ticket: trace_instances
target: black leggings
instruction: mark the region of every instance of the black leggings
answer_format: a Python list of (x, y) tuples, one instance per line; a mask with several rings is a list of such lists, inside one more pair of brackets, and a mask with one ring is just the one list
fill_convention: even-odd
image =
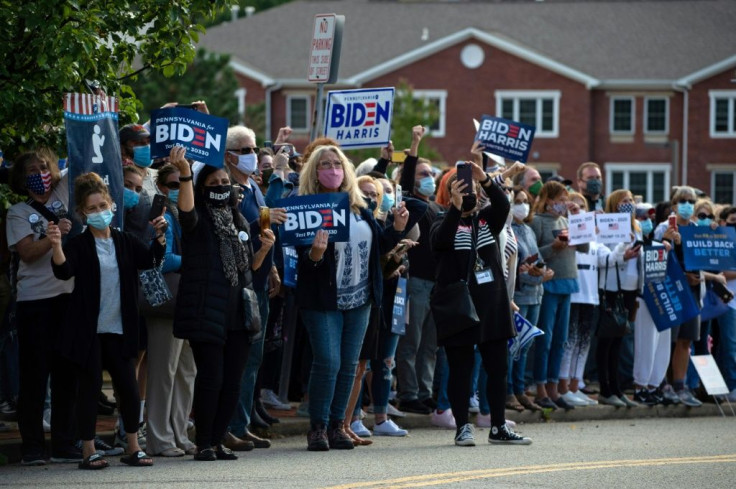
[[(602, 397), (609, 397), (612, 395), (619, 397), (624, 393), (621, 390), (618, 376), (619, 368), (620, 352), (623, 338), (608, 338), (598, 337), (596, 349), (596, 363), (600, 386), (600, 393)], [(636, 308), (636, 299), (637, 295), (636, 291), (623, 291), (623, 298), (624, 306), (629, 314), (629, 319), (633, 321)], [(616, 293), (609, 291), (605, 291), (605, 299), (609, 305), (612, 305), (615, 299)]]
[(190, 342), (197, 370), (195, 381), (193, 404), (196, 432), (196, 444), (199, 449), (205, 449), (221, 444), (224, 437), (230, 420), (238, 403), (242, 379), (250, 347), (249, 334), (243, 331), (228, 331), (226, 343), (222, 345), (192, 341)]
[[(478, 345), (478, 350), (481, 355), (484, 367), (488, 375), (488, 379), (486, 387), (490, 408), (491, 426), (502, 426), (505, 422), (505, 401), (508, 370), (508, 342), (504, 339), (491, 341)], [(449, 368), (448, 387), (448, 396), (458, 429), (468, 423), (468, 415), (471, 378), (475, 360), (473, 344), (463, 346), (445, 346)]]
[(92, 440), (95, 435), (96, 422), (98, 409), (98, 403), (103, 381), (102, 374), (103, 369), (109, 372), (120, 406), (120, 410), (124, 428), (127, 433), (137, 433), (139, 426), (140, 399), (135, 369), (135, 358), (124, 358), (125, 343), (123, 334), (106, 334), (95, 334), (96, 340), (88, 365), (84, 367), (77, 366), (79, 383), (78, 412), (79, 431), (81, 440)]

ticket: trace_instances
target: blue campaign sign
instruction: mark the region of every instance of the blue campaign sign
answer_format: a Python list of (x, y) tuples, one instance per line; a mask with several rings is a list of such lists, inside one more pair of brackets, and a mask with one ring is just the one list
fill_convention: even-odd
[(697, 316), (700, 312), (694, 296), (688, 284), (683, 271), (673, 253), (669, 253), (667, 259), (667, 273), (665, 279), (660, 281), (651, 281), (644, 286), (643, 297), (658, 331), (662, 331), (679, 325)]
[(223, 167), (224, 163), (227, 130), (229, 123), (228, 119), (205, 114), (196, 110), (187, 108), (165, 108), (151, 111), (151, 155), (152, 159), (168, 157), (173, 146), (177, 145), (186, 147), (186, 158), (219, 168)]
[(118, 100), (114, 97), (75, 93), (65, 93), (64, 98), (64, 117), (67, 139), (69, 182), (69, 217), (73, 222), (71, 235), (78, 234), (83, 227), (74, 210), (74, 187), (73, 183), (77, 176), (89, 172), (97, 173), (107, 185), (114, 203), (114, 216), (112, 226), (123, 229), (123, 189), (122, 160), (118, 132)]
[(391, 127), (394, 99), (394, 88), (379, 88), (377, 89), (366, 89), (335, 91), (329, 92), (325, 116), (324, 131), (325, 136), (332, 138), (339, 142), (341, 147), (345, 149), (354, 149), (387, 146), (390, 140)]
[(481, 120), (474, 140), (480, 140), (484, 146), (484, 151), (492, 153), (514, 161), (526, 162), (531, 147), (535, 132), (535, 127), (503, 118), (484, 115)]
[(297, 274), (298, 255), (296, 249), (292, 246), (283, 246), (282, 249), (283, 253), (284, 271), (284, 275), (283, 282), (285, 286), (295, 288), (297, 284), (298, 272)]
[(276, 201), (276, 207), (285, 208), (287, 215), (287, 221), (279, 226), (280, 240), (284, 246), (300, 246), (311, 245), (317, 230), (323, 229), (328, 232), (329, 242), (347, 242), (349, 238), (350, 212), (349, 198), (347, 193), (324, 193), (320, 194), (291, 197)]
[(653, 245), (651, 246), (644, 246), (642, 256), (644, 268), (644, 282), (647, 283), (654, 281), (661, 281), (665, 279), (667, 274), (667, 256), (668, 254), (663, 245)]
[(402, 335), (406, 334), (406, 311), (407, 291), (406, 286), (408, 281), (403, 277), (399, 277), (396, 290), (393, 307), (392, 318), (391, 332), (395, 334)]
[(719, 227), (714, 230), (707, 226), (681, 226), (679, 230), (682, 240), (685, 270), (712, 270), (717, 271), (736, 270), (736, 229), (729, 227)]
[(531, 323), (518, 312), (514, 312), (514, 324), (516, 331), (516, 336), (508, 340), (508, 347), (510, 358), (518, 359), (519, 355), (534, 338), (544, 334), (544, 332)]

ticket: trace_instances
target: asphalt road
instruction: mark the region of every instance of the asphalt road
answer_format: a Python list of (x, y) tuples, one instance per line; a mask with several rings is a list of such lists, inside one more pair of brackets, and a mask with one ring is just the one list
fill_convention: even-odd
[(97, 472), (77, 470), (75, 465), (54, 464), (43, 467), (23, 467), (16, 465), (0, 467), (0, 486), (44, 488), (131, 487), (160, 488), (361, 488), (468, 487), (472, 488), (507, 487), (620, 489), (625, 488), (736, 488), (736, 418), (707, 418), (616, 420), (522, 425), (517, 430), (534, 439), (532, 446), (493, 446), (487, 443), (488, 429), (476, 431), (477, 447), (454, 447), (452, 432), (432, 429), (414, 429), (408, 438), (374, 438), (374, 445), (349, 451), (307, 452), (304, 436), (275, 440), (273, 448), (246, 453), (238, 461), (196, 462), (187, 457), (180, 459), (155, 458), (156, 466), (149, 468), (133, 468), (121, 465), (112, 457), (110, 468)]

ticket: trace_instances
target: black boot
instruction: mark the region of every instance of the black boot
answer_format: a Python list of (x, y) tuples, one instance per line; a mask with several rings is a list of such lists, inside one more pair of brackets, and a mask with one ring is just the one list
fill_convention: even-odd
[[(250, 422), (250, 426), (254, 428), (262, 429), (266, 430), (271, 426), (267, 422), (263, 420), (254, 407), (251, 411)], [(255, 407), (255, 402), (254, 405)]]
[(279, 419), (270, 415), (263, 404), (260, 398), (254, 400), (254, 409), (255, 411), (261, 419), (270, 425), (272, 425), (280, 422)]

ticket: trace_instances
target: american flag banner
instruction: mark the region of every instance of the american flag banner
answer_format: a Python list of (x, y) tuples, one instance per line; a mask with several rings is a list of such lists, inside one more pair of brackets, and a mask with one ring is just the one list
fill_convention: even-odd
[(82, 225), (77, 215), (73, 211), (74, 206), (73, 185), (74, 179), (83, 173), (96, 172), (107, 184), (114, 203), (113, 210), (116, 214), (111, 225), (122, 228), (123, 224), (123, 189), (122, 160), (118, 132), (118, 101), (117, 97), (78, 93), (65, 93), (62, 100), (67, 139), (69, 182), (69, 206), (74, 225), (71, 234), (76, 234), (81, 231)]

